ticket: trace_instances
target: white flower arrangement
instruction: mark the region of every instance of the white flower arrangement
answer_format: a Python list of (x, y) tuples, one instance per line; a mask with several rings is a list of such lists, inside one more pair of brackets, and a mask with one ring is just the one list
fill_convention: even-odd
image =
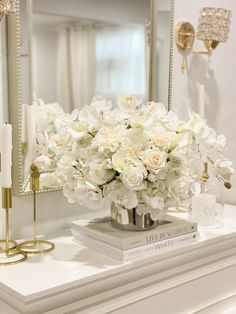
[(143, 105), (140, 100), (133, 96), (123, 96), (118, 99), (118, 107), (113, 108), (111, 102), (100, 96), (96, 96), (90, 106), (85, 106), (80, 112), (76, 111), (69, 115), (63, 115), (56, 118), (55, 124), (57, 132), (51, 136), (49, 147), (57, 157), (56, 170), (55, 174), (63, 186), (63, 191), (69, 202), (77, 202), (87, 207), (94, 208), (101, 208), (113, 202), (117, 205), (130, 209), (135, 208), (139, 203), (138, 212), (145, 213), (147, 209), (154, 221), (160, 212), (167, 206), (173, 206), (183, 198), (190, 196), (191, 187), (197, 177), (192, 163), (207, 161), (211, 163), (216, 176), (220, 179), (229, 181), (233, 171), (230, 161), (224, 157), (225, 145), (225, 139), (222, 135), (217, 136), (215, 131), (207, 125), (206, 121), (196, 114), (192, 115), (189, 121), (185, 122), (180, 120), (174, 112), (167, 112), (163, 104), (151, 102)]

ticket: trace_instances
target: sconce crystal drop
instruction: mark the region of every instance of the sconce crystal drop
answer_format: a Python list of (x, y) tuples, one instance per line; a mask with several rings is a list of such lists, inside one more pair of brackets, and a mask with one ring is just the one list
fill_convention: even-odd
[(197, 35), (196, 34), (197, 39), (205, 41), (209, 41), (226, 42), (228, 39), (231, 19), (232, 11), (224, 8), (204, 7), (200, 12), (199, 22), (198, 26)]

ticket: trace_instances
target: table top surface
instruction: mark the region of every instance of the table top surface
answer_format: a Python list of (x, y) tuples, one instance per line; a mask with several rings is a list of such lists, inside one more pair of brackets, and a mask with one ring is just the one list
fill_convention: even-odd
[[(125, 269), (127, 270), (151, 260), (158, 262), (158, 258), (168, 257), (171, 252), (180, 250), (180, 248), (176, 247), (163, 250), (144, 257), (137, 258), (124, 262), (119, 261), (110, 257), (77, 244), (73, 240), (70, 230), (65, 230), (58, 234), (50, 237), (49, 240), (55, 243), (55, 250), (47, 254), (29, 256), (26, 262), (6, 267), (0, 267), (0, 285), (1, 289), (13, 297), (19, 300), (29, 301), (43, 296), (52, 293), (80, 285), (86, 284), (95, 280), (118, 273)], [(189, 248), (195, 247), (217, 238), (227, 238), (227, 236), (236, 236), (236, 207), (228, 205), (225, 208), (225, 222), (223, 227), (217, 228), (208, 228), (200, 229), (200, 238), (192, 243), (182, 245), (181, 250)], [(186, 214), (178, 214), (178, 215), (186, 218)]]

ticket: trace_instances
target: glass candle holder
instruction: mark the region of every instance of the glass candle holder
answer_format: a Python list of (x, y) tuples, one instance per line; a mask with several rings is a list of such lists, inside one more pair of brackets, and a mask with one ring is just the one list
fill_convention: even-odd
[(192, 198), (192, 210), (191, 212), (193, 220), (197, 221), (200, 227), (219, 227), (223, 226), (224, 222), (224, 196), (223, 191), (224, 187), (216, 178), (212, 178), (204, 183), (204, 189), (200, 193), (196, 193)]

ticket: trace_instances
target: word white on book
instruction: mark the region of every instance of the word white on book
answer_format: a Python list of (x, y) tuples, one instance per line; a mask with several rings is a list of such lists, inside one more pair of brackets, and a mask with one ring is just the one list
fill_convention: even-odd
[(179, 246), (189, 243), (198, 238), (198, 232), (193, 232), (176, 237), (149, 244), (134, 248), (126, 250), (122, 250), (112, 246), (96, 240), (93, 238), (79, 234), (74, 236), (75, 241), (80, 243), (83, 245), (112, 257), (118, 259), (122, 261), (127, 260), (132, 258), (146, 255), (166, 249)]

